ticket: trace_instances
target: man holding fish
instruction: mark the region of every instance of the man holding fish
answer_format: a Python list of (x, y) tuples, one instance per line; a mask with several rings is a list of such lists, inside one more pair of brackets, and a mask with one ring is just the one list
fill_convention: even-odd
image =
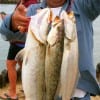
[[(57, 0), (44, 0), (42, 3), (38, 4), (31, 5), (28, 10), (27, 13), (28, 16), (32, 16), (36, 14), (38, 9), (39, 11), (41, 8), (45, 8), (47, 7), (53, 9), (52, 12), (56, 13), (57, 16), (58, 14), (64, 10), (66, 10), (66, 12), (69, 12), (69, 9), (73, 11), (75, 16), (76, 22), (77, 31), (78, 39), (79, 60), (79, 61), (78, 65), (80, 73), (80, 74), (77, 86), (71, 98), (73, 100), (90, 100), (90, 95), (100, 95), (100, 89), (97, 83), (96, 78), (96, 73), (93, 62), (93, 31), (92, 22), (99, 16), (100, 12), (100, 0)], [(12, 40), (16, 40), (25, 41), (26, 35), (27, 34), (23, 34), (20, 32), (25, 32), (28, 26), (27, 24), (29, 21), (30, 20), (29, 17), (25, 16), (25, 8), (24, 8), (21, 6), (19, 6), (13, 14), (5, 18), (0, 29), (0, 32), (6, 40), (10, 41)], [(63, 100), (62, 96), (60, 96), (56, 99), (61, 100), (62, 97), (62, 100)], [(69, 73), (73, 73), (73, 69), (72, 71)], [(67, 80), (67, 76), (66, 79), (64, 80)], [(32, 84), (31, 82), (29, 85), (29, 87), (31, 83)], [(23, 37), (23, 39), (20, 38)], [(73, 76), (75, 76), (74, 73)], [(71, 82), (70, 85), (72, 84)], [(69, 91), (70, 93), (70, 88)], [(31, 89), (30, 91), (32, 91)], [(45, 100), (44, 98), (43, 100)]]

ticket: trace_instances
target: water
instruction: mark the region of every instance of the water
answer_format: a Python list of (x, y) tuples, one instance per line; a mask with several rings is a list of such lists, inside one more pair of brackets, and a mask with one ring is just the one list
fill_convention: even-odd
[[(98, 17), (94, 22), (93, 26), (94, 24), (94, 61), (95, 67), (97, 63), (100, 62), (100, 17)], [(0, 71), (4, 69), (5, 67), (6, 69), (6, 67), (5, 63), (8, 51), (9, 46), (9, 42), (5, 41), (0, 37)], [(3, 11), (9, 14), (12, 13), (15, 7), (15, 5), (2, 4), (2, 6), (0, 3), (0, 12)], [(1, 24), (1, 19), (0, 22)]]
[[(8, 41), (4, 41), (1, 37), (0, 35), (0, 72), (4, 69), (6, 68), (6, 59), (9, 47), (9, 42)], [(0, 12), (2, 12), (2, 11), (7, 13), (8, 14), (12, 13), (16, 5), (12, 5), (8, 4), (10, 5), (6, 4), (0, 4)], [(0, 18), (0, 25), (2, 21)]]

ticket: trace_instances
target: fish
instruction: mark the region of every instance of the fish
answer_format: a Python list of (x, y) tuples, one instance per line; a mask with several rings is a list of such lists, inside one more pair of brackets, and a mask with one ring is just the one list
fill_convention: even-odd
[(76, 27), (75, 18), (73, 13), (67, 13), (64, 11), (62, 11), (60, 16), (56, 16), (53, 21), (52, 19), (52, 15), (53, 16), (51, 11), (49, 8), (45, 8), (36, 15), (31, 17), (31, 21), (29, 25), (27, 37), (25, 45), (25, 47), (23, 50), (24, 54), (21, 50), (16, 57), (17, 59), (21, 59), (20, 54), (21, 56), (23, 55), (22, 74), (22, 84), (25, 95), (25, 99), (28, 100), (56, 100), (57, 95), (58, 96), (62, 98), (62, 100), (70, 100), (73, 94), (76, 87), (79, 76), (78, 61), (78, 43)]
[(46, 47), (46, 51), (45, 64), (45, 76), (46, 92), (46, 100), (54, 100), (56, 91), (57, 89), (58, 84), (60, 76), (61, 65), (62, 61), (63, 50), (64, 38), (64, 21), (57, 16), (56, 16), (54, 20), (52, 21), (50, 30), (47, 37), (47, 43), (48, 43)]
[[(19, 55), (18, 53), (16, 57), (17, 61), (18, 59), (22, 59), (21, 55), (22, 56), (23, 55), (22, 72), (22, 85), (24, 92), (25, 96), (25, 100), (45, 100), (45, 60), (46, 46), (48, 31), (49, 26), (49, 22), (50, 10), (48, 8), (44, 8), (46, 9), (40, 10), (42, 11), (33, 16), (31, 16), (30, 24), (29, 24), (27, 36), (25, 46), (23, 50), (19, 52)], [(23, 51), (24, 53), (21, 52)]]
[(74, 14), (73, 12), (67, 13), (66, 11), (62, 11), (61, 16), (60, 15), (61, 19), (65, 20), (64, 21), (65, 32), (64, 41), (64, 48), (62, 62), (61, 68), (60, 81), (58, 87), (58, 89), (56, 95), (58, 92), (59, 97), (63, 98), (61, 99), (64, 100), (70, 100), (74, 92), (77, 85), (77, 84), (80, 74), (79, 75), (78, 60), (79, 55), (78, 52), (78, 40), (76, 27), (76, 23), (75, 19)]

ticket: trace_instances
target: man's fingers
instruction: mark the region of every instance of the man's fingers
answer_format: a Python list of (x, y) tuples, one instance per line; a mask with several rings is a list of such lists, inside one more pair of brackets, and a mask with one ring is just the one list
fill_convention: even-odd
[(28, 26), (30, 19), (26, 16), (26, 12), (27, 10), (25, 6), (21, 4), (20, 4), (16, 9), (13, 14), (12, 17), (12, 30), (17, 30), (18, 28), (18, 26), (28, 27)]
[(24, 11), (25, 7), (25, 6), (21, 4), (16, 8), (20, 11)]
[(28, 28), (22, 27), (23, 26), (18, 26), (18, 30), (22, 33), (24, 33), (28, 31)]
[(20, 16), (20, 19), (19, 19), (17, 24), (21, 26), (28, 26), (28, 25), (30, 21), (31, 20), (27, 17)]
[(21, 32), (25, 32), (25, 27), (19, 26), (18, 25), (18, 30)]
[(20, 4), (17, 9), (19, 12), (20, 13), (23, 15), (26, 15), (27, 9), (23, 4)]

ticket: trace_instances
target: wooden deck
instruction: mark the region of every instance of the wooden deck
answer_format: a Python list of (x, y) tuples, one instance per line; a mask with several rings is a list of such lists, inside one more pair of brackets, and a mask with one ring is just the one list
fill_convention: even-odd
[[(24, 94), (22, 90), (22, 86), (21, 83), (17, 83), (17, 93), (19, 100), (25, 100)], [(0, 89), (0, 95), (6, 92), (7, 92), (8, 88), (8, 86), (4, 87), (6, 88)], [(97, 97), (91, 97), (91, 100), (100, 100), (100, 96), (95, 96)]]

